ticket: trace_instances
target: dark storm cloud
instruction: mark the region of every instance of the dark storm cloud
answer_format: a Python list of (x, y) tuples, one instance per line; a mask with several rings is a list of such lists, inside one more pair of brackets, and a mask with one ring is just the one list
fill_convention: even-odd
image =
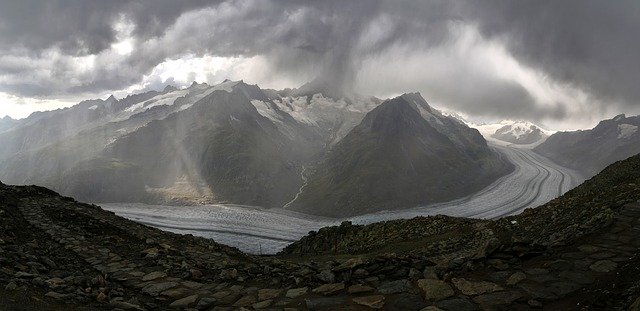
[[(394, 79), (400, 74), (391, 70), (405, 55), (388, 55), (399, 46), (411, 50), (427, 51), (450, 45), (455, 38), (451, 31), (451, 23), (461, 23), (477, 27), (486, 39), (501, 42), (518, 61), (562, 84), (584, 89), (592, 98), (621, 101), (629, 105), (637, 104), (640, 93), (637, 83), (640, 79), (640, 37), (639, 2), (635, 1), (481, 1), (402, 1), (382, 0), (360, 1), (325, 0), (321, 1), (275, 1), (241, 0), (219, 1), (85, 1), (81, 0), (23, 1), (0, 0), (0, 90), (19, 96), (49, 96), (123, 89), (137, 83), (156, 66), (166, 60), (192, 56), (265, 56), (274, 75), (318, 76), (341, 87), (351, 88), (362, 74), (362, 67), (369, 59), (386, 55), (387, 59), (378, 66), (391, 68), (366, 73), (373, 76), (385, 74)], [(454, 72), (433, 73), (427, 66), (413, 75), (415, 82), (399, 79), (406, 84), (430, 92), (436, 98), (463, 112), (538, 119), (567, 117), (566, 103), (540, 104), (525, 87), (513, 81), (482, 75), (482, 71), (465, 74), (466, 61), (463, 57), (450, 59)], [(124, 21), (134, 25), (131, 34), (134, 44), (131, 54), (119, 55), (110, 49), (119, 40), (115, 24)], [(97, 55), (90, 67), (80, 65), (77, 56)], [(385, 80), (385, 85), (394, 85), (387, 92), (411, 91)]]
[(548, 1), (495, 1), (470, 2), (466, 12), (470, 21), (476, 21), (487, 36), (501, 38), (505, 41), (510, 51), (521, 61), (541, 70), (559, 80), (572, 83), (589, 91), (593, 95), (602, 99), (620, 100), (631, 105), (639, 105), (640, 89), (638, 85), (640, 78), (640, 2), (635, 0), (604, 1), (592, 0)]

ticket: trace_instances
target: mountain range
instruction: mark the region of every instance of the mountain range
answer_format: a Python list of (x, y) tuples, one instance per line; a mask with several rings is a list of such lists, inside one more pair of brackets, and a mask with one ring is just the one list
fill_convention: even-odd
[[(237, 81), (226, 80), (218, 85), (197, 84), (181, 89), (169, 86), (161, 91), (151, 91), (117, 99), (112, 96), (106, 99), (88, 100), (69, 108), (35, 113), (23, 120), (3, 119), (2, 125), (9, 124), (0, 134), (0, 181), (16, 184), (40, 184), (85, 201), (100, 202), (139, 202), (169, 204), (229, 203), (269, 207), (285, 207), (314, 214), (341, 216), (387, 209), (402, 208), (461, 197), (485, 186), (511, 170), (511, 166), (490, 149), (478, 131), (431, 108), (419, 94), (407, 94), (385, 101), (373, 97), (347, 93), (322, 81), (315, 80), (296, 89), (271, 90)], [(327, 201), (318, 199), (328, 193)]]
[(578, 170), (588, 177), (595, 175), (611, 163), (628, 158), (640, 152), (640, 135), (637, 130), (640, 125), (640, 116), (627, 117), (623, 114), (610, 119), (601, 121), (597, 126), (589, 130), (559, 132), (552, 135), (543, 143), (536, 147), (534, 151), (553, 160), (559, 164)]
[(540, 126), (528, 121), (518, 120), (503, 120), (497, 123), (481, 124), (475, 124), (465, 121), (470, 127), (477, 128), (482, 133), (485, 138), (497, 140), (517, 145), (533, 145), (541, 143), (554, 132), (544, 129)]

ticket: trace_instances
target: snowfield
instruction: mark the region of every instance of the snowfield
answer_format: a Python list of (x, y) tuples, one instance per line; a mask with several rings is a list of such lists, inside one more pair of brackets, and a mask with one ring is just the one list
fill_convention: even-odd
[[(310, 232), (326, 226), (337, 225), (342, 221), (297, 213), (280, 209), (271, 209), (234, 205), (174, 206), (160, 206), (126, 203), (119, 204), (100, 204), (104, 208), (126, 218), (148, 225), (172, 232), (195, 235), (213, 239), (224, 244), (236, 247), (243, 251), (256, 254), (273, 254)], [(526, 148), (494, 145), (496, 149), (517, 166), (512, 173), (501, 178), (481, 191), (468, 197), (449, 202), (435, 204), (398, 211), (390, 211), (353, 217), (348, 219), (358, 224), (364, 224), (386, 220), (401, 219), (440, 214), (454, 216), (480, 218), (496, 218), (520, 213), (525, 209), (541, 205), (571, 189), (584, 180), (577, 172), (560, 166)]]

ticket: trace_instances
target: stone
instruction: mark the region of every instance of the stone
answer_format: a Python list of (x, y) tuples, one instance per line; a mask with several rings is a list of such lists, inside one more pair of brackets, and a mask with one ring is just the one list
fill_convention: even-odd
[(549, 264), (549, 268), (550, 268), (557, 271), (565, 271), (571, 269), (573, 265), (570, 261), (559, 259), (560, 260), (556, 260)]
[(164, 272), (160, 271), (155, 271), (145, 275), (142, 277), (142, 281), (151, 281), (157, 279), (166, 277), (168, 275)]
[(330, 284), (325, 284), (313, 289), (313, 292), (316, 293), (324, 295), (331, 295), (336, 293), (344, 289), (345, 287), (344, 283), (332, 283)]
[(339, 272), (353, 269), (363, 264), (364, 263), (362, 259), (360, 258), (351, 258), (341, 264), (333, 269), (333, 271)]
[(298, 288), (290, 289), (288, 290), (285, 296), (288, 298), (296, 298), (305, 294), (308, 292), (308, 287), (301, 287), (303, 288)]
[(409, 280), (403, 279), (405, 280), (399, 280), (382, 283), (378, 288), (378, 292), (382, 293), (383, 294), (394, 294), (399, 293), (406, 292), (411, 288), (411, 284)]
[(182, 285), (191, 289), (198, 289), (204, 286), (204, 284), (196, 282), (190, 281), (185, 281), (181, 283), (183, 284)]
[(530, 295), (534, 298), (551, 299), (556, 299), (557, 297), (551, 290), (544, 285), (536, 282), (528, 281), (519, 282), (518, 287), (519, 287)]
[(630, 306), (629, 311), (640, 311), (640, 298), (637, 298), (634, 303)]
[(541, 308), (543, 305), (542, 303), (534, 299), (532, 299), (527, 302), (529, 306), (537, 308)]
[(437, 307), (446, 311), (473, 311), (479, 309), (472, 303), (466, 299), (458, 298), (460, 299), (453, 299), (445, 300), (441, 301), (436, 304)]
[(497, 292), (480, 295), (475, 297), (473, 301), (487, 309), (486, 306), (507, 305), (511, 305), (515, 301), (523, 297), (521, 293), (517, 291), (506, 291), (504, 292)]
[(564, 296), (581, 288), (582, 286), (578, 284), (569, 282), (556, 282), (551, 284), (550, 283), (549, 287), (553, 293), (554, 293), (559, 296)]
[(157, 296), (162, 292), (164, 291), (175, 287), (179, 284), (175, 282), (164, 282), (162, 283), (154, 283), (147, 285), (143, 287), (142, 292), (146, 293), (152, 296)]
[(28, 273), (21, 271), (19, 271), (15, 273), (14, 277), (19, 278), (30, 278), (35, 277), (35, 275), (30, 273)]
[(428, 306), (424, 308), (419, 311), (443, 311), (443, 310), (435, 306)]
[(16, 283), (12, 281), (10, 282), (5, 286), (5, 290), (12, 291), (16, 289), (17, 287)]
[(435, 301), (444, 299), (452, 296), (455, 294), (453, 290), (450, 285), (445, 282), (440, 280), (428, 279), (421, 279), (417, 281), (417, 283), (419, 288), (423, 290), (425, 295), (425, 299)]
[(595, 259), (605, 259), (610, 258), (615, 256), (615, 254), (610, 252), (598, 252), (600, 253), (595, 253), (590, 255), (589, 257)]
[(192, 292), (192, 290), (185, 288), (174, 288), (167, 290), (160, 293), (161, 296), (164, 296), (175, 299), (182, 298), (186, 296), (190, 293)]
[(526, 269), (524, 270), (526, 274), (533, 275), (545, 275), (549, 273), (549, 270), (541, 268), (529, 268), (531, 269)]
[(427, 306), (427, 304), (424, 300), (424, 298), (418, 295), (410, 293), (402, 293), (396, 295), (392, 298), (388, 300), (385, 305), (385, 308), (391, 310), (419, 310)]
[(594, 271), (603, 273), (607, 273), (612, 271), (616, 269), (618, 264), (610, 260), (599, 260), (592, 264), (589, 268)]
[(255, 309), (263, 309), (269, 307), (273, 304), (273, 300), (272, 299), (268, 299), (268, 300), (261, 301), (254, 304), (251, 306)]
[(107, 296), (102, 292), (101, 292), (96, 296), (96, 300), (100, 302), (104, 302), (107, 298)]
[(436, 269), (434, 266), (428, 266), (427, 268), (426, 266), (423, 272), (423, 277), (427, 279), (439, 279)]
[(305, 303), (306, 307), (310, 310), (331, 310), (348, 303), (348, 298), (343, 296), (338, 297), (329, 297), (309, 298), (305, 299)]
[(587, 272), (565, 271), (559, 273), (559, 276), (562, 278), (579, 284), (586, 285), (593, 283), (596, 279)]
[(595, 246), (589, 245), (582, 245), (577, 248), (582, 252), (587, 253), (592, 253), (596, 252), (600, 250), (600, 248)]
[(247, 295), (242, 297), (233, 304), (234, 307), (245, 307), (250, 306), (255, 303), (256, 303), (256, 299), (255, 296), (251, 295)]
[(204, 297), (206, 298), (201, 298), (198, 302), (196, 306), (196, 309), (201, 310), (207, 309), (208, 308), (214, 304), (216, 303), (217, 299), (209, 297)]
[(126, 310), (144, 310), (143, 308), (138, 305), (122, 301), (112, 301), (108, 304), (112, 307), (117, 309)]
[(233, 292), (229, 291), (220, 291), (215, 293), (211, 296), (214, 297), (216, 299), (220, 299), (230, 295)]
[(360, 284), (356, 284), (351, 286), (347, 289), (348, 293), (353, 294), (363, 293), (372, 292), (375, 290), (374, 288), (369, 286)]
[(452, 282), (463, 294), (468, 295), (476, 295), (498, 291), (503, 290), (503, 288), (497, 284), (485, 281), (469, 281), (463, 278), (453, 278)]
[(258, 290), (258, 301), (270, 300), (278, 297), (281, 295), (282, 291), (281, 289), (262, 289)]
[(50, 291), (45, 294), (46, 297), (48, 297), (61, 300), (62, 299), (64, 299), (68, 297), (68, 295), (59, 293), (57, 292)]
[(192, 295), (175, 301), (170, 304), (169, 306), (173, 308), (185, 308), (193, 306), (196, 302), (198, 298), (198, 295)]
[(322, 271), (316, 275), (317, 279), (325, 283), (334, 283), (335, 281), (335, 274), (329, 270), (324, 270)]
[(353, 302), (357, 304), (369, 307), (375, 309), (380, 309), (384, 306), (385, 300), (385, 296), (381, 295), (374, 295), (372, 296), (356, 297), (352, 299)]
[(65, 281), (59, 278), (52, 278), (45, 281), (45, 283), (51, 288), (56, 288), (62, 285), (64, 285)]
[(512, 286), (526, 279), (526, 275), (524, 273), (520, 272), (516, 272), (510, 276), (506, 281), (506, 283), (508, 286)]

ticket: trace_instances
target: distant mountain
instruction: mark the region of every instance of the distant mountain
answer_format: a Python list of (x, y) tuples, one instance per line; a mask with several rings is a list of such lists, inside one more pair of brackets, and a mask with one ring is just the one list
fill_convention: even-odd
[(227, 202), (275, 207), (283, 205), (292, 199), (302, 183), (301, 173), (304, 165), (319, 157), (361, 121), (365, 114), (381, 101), (371, 97), (354, 96), (336, 99), (323, 93), (327, 89), (288, 90), (284, 91), (264, 90), (240, 81), (226, 81), (217, 85), (193, 84), (184, 90), (169, 86), (162, 91), (153, 91), (129, 96), (123, 99), (89, 100), (72, 107), (55, 111), (35, 113), (15, 127), (0, 134), (0, 180), (16, 184), (40, 184), (83, 200), (98, 202), (109, 201), (127, 201), (180, 204), (211, 202)]
[(12, 117), (7, 116), (3, 117), (5, 118), (0, 118), (0, 132), (6, 131), (6, 130), (10, 129), (15, 126), (21, 121), (10, 118)]
[(534, 151), (551, 159), (562, 165), (573, 168), (583, 173), (588, 177), (595, 175), (608, 165), (619, 160), (625, 159), (640, 152), (640, 135), (637, 130), (640, 125), (640, 116), (628, 117), (624, 115), (619, 115), (611, 119), (601, 121), (597, 126), (590, 130), (565, 132), (559, 132), (552, 135), (543, 143), (535, 148)]
[(534, 145), (542, 142), (554, 132), (548, 131), (537, 125), (528, 121), (503, 120), (497, 123), (481, 124), (476, 124), (469, 122), (464, 122), (471, 127), (478, 129), (483, 136), (488, 140), (492, 139), (519, 145)]
[(390, 210), (449, 200), (470, 194), (484, 187), (512, 170), (512, 165), (503, 161), (495, 152), (490, 149), (478, 131), (468, 127), (457, 120), (443, 115), (432, 107), (416, 92), (385, 101), (366, 115), (360, 124), (334, 146), (311, 173), (308, 182), (302, 189), (296, 200), (288, 206), (292, 209), (308, 213), (327, 216), (349, 216), (384, 210)]

